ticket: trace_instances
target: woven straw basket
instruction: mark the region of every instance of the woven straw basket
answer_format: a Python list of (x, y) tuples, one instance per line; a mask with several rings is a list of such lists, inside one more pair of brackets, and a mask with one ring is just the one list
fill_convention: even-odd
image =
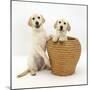
[(81, 50), (81, 46), (79, 41), (78, 40), (78, 39), (72, 37), (68, 37), (68, 40), (62, 43), (59, 42), (55, 43), (51, 40), (50, 39), (47, 43), (47, 47), (49, 58), (50, 60), (52, 73), (56, 74), (57, 75), (64, 76), (73, 74), (75, 71), (76, 66), (80, 56)]

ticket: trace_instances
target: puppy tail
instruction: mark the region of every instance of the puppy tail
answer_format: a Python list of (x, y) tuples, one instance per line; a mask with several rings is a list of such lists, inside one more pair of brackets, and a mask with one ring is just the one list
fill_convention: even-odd
[(23, 76), (27, 75), (30, 71), (28, 69), (26, 70), (20, 74), (16, 76), (18, 77), (17, 78), (23, 77)]

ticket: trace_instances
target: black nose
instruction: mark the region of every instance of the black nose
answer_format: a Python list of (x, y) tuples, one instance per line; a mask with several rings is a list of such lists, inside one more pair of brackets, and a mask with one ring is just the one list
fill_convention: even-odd
[(64, 30), (63, 29), (63, 26), (60, 26), (60, 31)]
[(39, 22), (37, 20), (35, 24), (38, 25), (39, 25)]

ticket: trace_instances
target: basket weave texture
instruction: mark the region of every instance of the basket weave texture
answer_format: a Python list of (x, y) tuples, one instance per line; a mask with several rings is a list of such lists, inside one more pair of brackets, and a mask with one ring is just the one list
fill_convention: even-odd
[(51, 40), (50, 39), (47, 43), (47, 47), (49, 58), (50, 60), (52, 73), (57, 75), (64, 76), (73, 74), (75, 72), (76, 66), (78, 62), (81, 52), (81, 47), (80, 43), (78, 39), (72, 37), (68, 37), (68, 40), (62, 43), (58, 42), (55, 43)]

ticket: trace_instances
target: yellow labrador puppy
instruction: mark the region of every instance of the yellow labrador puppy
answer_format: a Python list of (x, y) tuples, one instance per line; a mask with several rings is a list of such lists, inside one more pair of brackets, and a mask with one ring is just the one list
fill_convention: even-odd
[(56, 30), (54, 37), (53, 35), (53, 40), (52, 38), (53, 42), (57, 42), (58, 40), (61, 41), (66, 41), (67, 39), (67, 35), (66, 35), (68, 30), (69, 32), (71, 28), (68, 22), (69, 21), (67, 21), (64, 19), (59, 19), (55, 22), (54, 26), (55, 32)]
[(47, 55), (46, 54), (46, 41), (50, 38), (48, 38), (44, 29), (43, 25), (45, 21), (44, 17), (41, 15), (35, 14), (31, 16), (28, 22), (28, 24), (32, 29), (32, 42), (31, 42), (33, 45), (31, 50), (32, 54), (31, 52), (30, 55), (28, 59), (28, 68), (22, 73), (17, 76), (20, 77), (21, 77), (29, 73), (30, 71), (31, 75), (36, 75), (36, 72), (40, 70), (46, 68), (44, 67), (50, 68), (50, 63)]

